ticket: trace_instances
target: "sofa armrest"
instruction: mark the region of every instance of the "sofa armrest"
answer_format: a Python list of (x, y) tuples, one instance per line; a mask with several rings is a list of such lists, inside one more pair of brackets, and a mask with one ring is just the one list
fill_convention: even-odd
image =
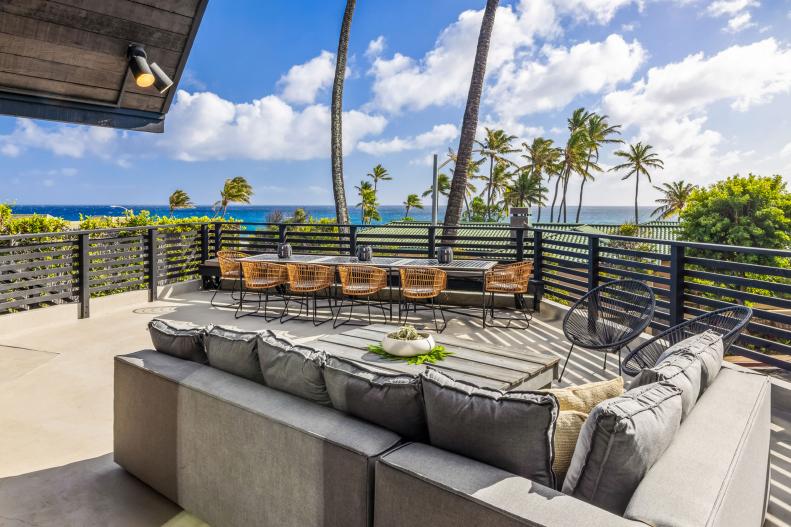
[(604, 510), (500, 469), (420, 443), (410, 443), (383, 456), (377, 463), (375, 490), (375, 527), (403, 527), (425, 525), (436, 527), (457, 527), (461, 525), (485, 525), (489, 527), (521, 526), (576, 527), (583, 525), (590, 527), (633, 527), (642, 523), (623, 519)]

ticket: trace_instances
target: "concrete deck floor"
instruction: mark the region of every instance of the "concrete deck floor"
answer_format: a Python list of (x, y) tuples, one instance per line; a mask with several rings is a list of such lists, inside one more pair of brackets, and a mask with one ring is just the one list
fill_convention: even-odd
[[(157, 302), (147, 303), (143, 293), (129, 293), (93, 301), (93, 315), (90, 319), (77, 320), (75, 306), (59, 306), (0, 318), (0, 526), (40, 526), (197, 527), (205, 525), (128, 474), (112, 462), (112, 380), (113, 356), (151, 347), (145, 324), (154, 317), (259, 329), (266, 327), (286, 332), (292, 338), (305, 342), (327, 333), (346, 331), (348, 326), (333, 330), (329, 323), (315, 328), (311, 323), (295, 321), (283, 325), (252, 317), (234, 319), (233, 310), (209, 307), (210, 293), (199, 291), (166, 291)], [(529, 330), (482, 328), (479, 320), (458, 316), (450, 317), (446, 334), (520, 350), (531, 350), (564, 358), (568, 347), (559, 326), (561, 313), (547, 309), (532, 322)], [(791, 385), (779, 380), (773, 390), (772, 469), (772, 493), (766, 525), (791, 526)], [(608, 371), (603, 373), (601, 354), (583, 352), (573, 355), (563, 382), (572, 384), (608, 378), (617, 374), (616, 358), (608, 358)], [(412, 321), (428, 323), (427, 315), (421, 313)]]

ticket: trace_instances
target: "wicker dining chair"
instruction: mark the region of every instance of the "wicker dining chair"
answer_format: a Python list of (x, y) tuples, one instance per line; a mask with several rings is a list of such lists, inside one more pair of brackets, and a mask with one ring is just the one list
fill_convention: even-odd
[(235, 303), (238, 299), (234, 295), (238, 283), (240, 286), (241, 273), (241, 269), (239, 260), (249, 257), (250, 255), (241, 251), (229, 250), (219, 250), (216, 254), (220, 269), (220, 276), (217, 289), (215, 291), (210, 301), (210, 306), (217, 307), (214, 302), (217, 293), (221, 290), (223, 280), (233, 280), (233, 286), (231, 294), (232, 303), (221, 307), (234, 307)]
[[(261, 310), (263, 299), (263, 318), (268, 322), (278, 317), (267, 318), (267, 313), (270, 296), (275, 296), (284, 301), (285, 297), (282, 293), (283, 286), (288, 283), (288, 273), (285, 265), (262, 261), (241, 261), (242, 274), (241, 283), (240, 298), (235, 315), (236, 318), (251, 315), (257, 315)], [(256, 311), (240, 314), (247, 293), (258, 293), (258, 305)]]
[[(368, 315), (368, 323), (372, 325), (371, 306), (371, 296), (377, 294), (387, 287), (387, 272), (383, 269), (365, 265), (354, 265), (337, 267), (341, 285), (341, 301), (334, 318), (333, 327), (336, 328), (344, 324), (350, 323), (355, 305), (366, 305)], [(347, 319), (339, 322), (341, 311), (349, 300), (349, 314)], [(376, 303), (387, 321), (387, 313), (380, 298)]]
[[(521, 312), (527, 327), (532, 319), (532, 313), (527, 309), (523, 295), (528, 292), (529, 278), (533, 271), (533, 261), (522, 261), (509, 264), (499, 264), (484, 274), (484, 287), (483, 326), (487, 328), (487, 310), (493, 323), (497, 319), (509, 321), (504, 327), (510, 327), (512, 321), (517, 318), (511, 316), (503, 317), (496, 317), (494, 303), (494, 293), (514, 294), (515, 310)], [(487, 298), (489, 299), (487, 308)]]
[(662, 332), (635, 348), (624, 360), (622, 364), (622, 372), (632, 376), (638, 375), (641, 370), (655, 366), (660, 356), (671, 346), (689, 337), (712, 330), (722, 337), (725, 353), (737, 339), (749, 322), (753, 313), (750, 307), (734, 305), (716, 310), (685, 321)]
[[(295, 263), (286, 264), (288, 276), (288, 294), (285, 307), (281, 318), (281, 322), (292, 320), (301, 316), (303, 308), (305, 308), (305, 316), (311, 317), (315, 327), (333, 319), (332, 302), (327, 294), (331, 316), (327, 319), (317, 320), (317, 304), (318, 294), (323, 291), (329, 292), (334, 280), (334, 268), (322, 265)], [(291, 317), (289, 307), (293, 297), (300, 306), (299, 312)], [(312, 301), (312, 315), (311, 312), (311, 299)]]
[[(423, 299), (426, 303), (421, 305), (421, 309), (431, 309), (437, 332), (443, 332), (447, 325), (443, 308), (437, 299), (442, 292), (447, 286), (447, 273), (441, 269), (429, 267), (405, 267), (400, 269), (401, 291), (401, 299), (399, 303), (399, 323), (401, 323), (401, 315), (405, 310), (404, 322), (407, 321), (411, 304), (415, 313), (418, 309), (418, 301)], [(436, 316), (436, 309), (439, 309), (443, 322), (442, 328), (439, 327)]]
[(560, 383), (575, 346), (604, 353), (604, 369), (606, 370), (607, 353), (619, 352), (619, 374), (621, 365), (621, 350), (640, 335), (652, 320), (655, 309), (655, 296), (651, 288), (644, 283), (636, 280), (620, 280), (604, 284), (590, 291), (574, 304), (563, 319), (563, 332), (571, 344), (565, 363), (558, 380)]

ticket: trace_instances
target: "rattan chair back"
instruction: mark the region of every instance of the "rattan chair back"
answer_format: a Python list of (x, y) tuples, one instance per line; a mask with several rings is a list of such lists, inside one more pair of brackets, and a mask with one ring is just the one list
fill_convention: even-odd
[(312, 264), (291, 263), (286, 264), (290, 291), (301, 293), (310, 293), (320, 291), (331, 286), (334, 278), (334, 268), (322, 265)]
[(533, 265), (532, 261), (522, 261), (509, 264), (498, 265), (484, 274), (484, 291), (489, 292), (496, 293), (500, 292), (517, 294), (524, 293), (528, 291), (529, 278), (533, 270)]
[(430, 267), (406, 267), (400, 269), (401, 288), (404, 298), (415, 299), (437, 297), (447, 286), (447, 273), (441, 269)]
[(236, 278), (240, 276), (240, 264), (239, 260), (251, 256), (248, 254), (240, 251), (228, 250), (217, 251), (217, 258), (220, 269), (221, 277), (226, 278)]
[(242, 261), (241, 263), (244, 288), (251, 291), (269, 289), (284, 284), (288, 282), (288, 273), (285, 265), (262, 261)]
[(360, 265), (354, 265), (352, 266), (338, 266), (338, 272), (340, 279), (343, 294), (351, 296), (367, 296), (378, 292), (387, 287), (387, 272), (383, 269), (370, 266)]

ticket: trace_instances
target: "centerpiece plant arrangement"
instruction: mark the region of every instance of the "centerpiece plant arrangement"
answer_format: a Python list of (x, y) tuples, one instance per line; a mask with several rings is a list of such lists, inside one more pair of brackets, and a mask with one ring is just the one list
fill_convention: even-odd
[(419, 331), (411, 325), (406, 325), (386, 335), (381, 344), (372, 344), (368, 346), (368, 350), (389, 360), (400, 360), (412, 365), (433, 364), (453, 354), (445, 350), (444, 346), (436, 344), (431, 334)]

